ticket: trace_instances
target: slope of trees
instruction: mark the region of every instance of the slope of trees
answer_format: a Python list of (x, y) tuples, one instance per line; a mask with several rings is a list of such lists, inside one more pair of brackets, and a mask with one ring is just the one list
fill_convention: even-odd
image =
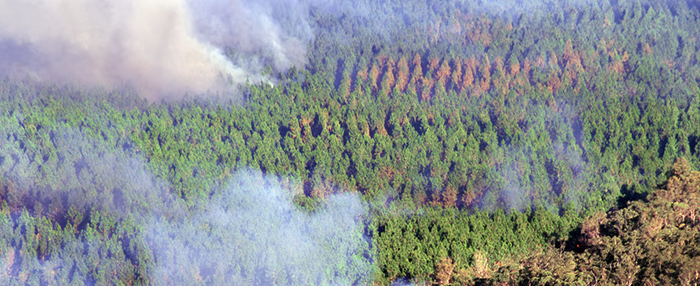
[[(395, 11), (375, 19), (311, 9), (311, 14), (318, 27), (307, 66), (294, 68), (276, 78), (276, 83), (247, 86), (243, 106), (205, 98), (150, 104), (129, 91), (106, 91), (7, 79), (0, 82), (0, 189), (3, 235), (0, 239), (1, 278), (17, 284), (64, 284), (73, 280), (99, 284), (157, 284), (164, 276), (157, 267), (157, 245), (149, 244), (147, 221), (156, 216), (170, 238), (177, 237), (178, 219), (196, 234), (185, 239), (189, 243), (201, 237), (222, 239), (232, 224), (205, 227), (196, 220), (240, 172), (259, 171), (274, 185), (286, 190), (297, 208), (285, 209), (286, 222), (326, 211), (338, 193), (357, 193), (370, 210), (355, 216), (360, 227), (336, 244), (327, 239), (324, 248), (341, 249), (348, 257), (333, 257), (323, 261), (354, 261), (356, 268), (308, 266), (350, 280), (352, 275), (367, 274), (363, 267), (374, 262), (373, 282), (384, 286), (400, 276), (428, 284), (511, 283), (553, 284), (604, 281), (615, 284), (690, 283), (696, 261), (695, 175), (688, 169), (700, 167), (700, 80), (697, 5), (684, 1), (648, 1), (577, 3), (558, 2), (535, 7), (513, 6), (513, 15), (484, 4), (444, 1), (360, 1), (356, 4), (377, 11)], [(280, 272), (283, 263), (274, 267), (246, 268), (239, 281), (313, 281), (312, 275)], [(215, 283), (228, 275), (227, 266), (198, 259), (188, 283)], [(193, 244), (192, 252), (210, 252), (213, 244)], [(365, 23), (383, 23), (381, 34)], [(623, 205), (649, 194), (649, 200)], [(269, 265), (249, 257), (240, 261)]]
[(513, 264), (502, 267), (490, 274), (490, 284), (560, 285), (565, 284), (640, 285), (653, 284), (676, 285), (693, 285), (700, 282), (700, 254), (697, 248), (697, 242), (700, 237), (700, 220), (697, 216), (700, 204), (700, 172), (692, 170), (687, 161), (681, 157), (674, 163), (669, 180), (644, 201), (636, 201), (623, 208), (595, 214), (585, 219), (568, 243), (567, 248), (557, 249), (551, 248), (533, 255)]

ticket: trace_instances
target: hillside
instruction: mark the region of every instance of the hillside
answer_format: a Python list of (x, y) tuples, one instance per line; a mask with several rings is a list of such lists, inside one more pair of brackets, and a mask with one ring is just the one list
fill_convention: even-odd
[(252, 80), (228, 93), (207, 92), (165, 96), (158, 102), (135, 87), (92, 86), (8, 75), (0, 83), (0, 284), (61, 285), (196, 285), (388, 285), (394, 282), (437, 285), (673, 284), (690, 285), (698, 282), (698, 172), (700, 165), (700, 10), (697, 1), (553, 1), (505, 3), (503, 7), (478, 1), (415, 1), (357, 1), (353, 7), (337, 3), (305, 3), (304, 15), (274, 20), (282, 27), (296, 27), (307, 20), (314, 34), (306, 44), (305, 60), (283, 69), (273, 52), (229, 46), (224, 55), (233, 63), (247, 62), (265, 65)]

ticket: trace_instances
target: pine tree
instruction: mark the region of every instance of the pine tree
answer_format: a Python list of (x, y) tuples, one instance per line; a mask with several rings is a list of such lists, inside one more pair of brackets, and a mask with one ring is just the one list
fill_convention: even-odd
[(476, 61), (474, 56), (472, 55), (471, 59), (466, 60), (464, 66), (464, 73), (461, 86), (462, 91), (463, 91), (472, 86), (474, 82), (475, 76), (474, 78), (474, 74), (476, 67)]
[(484, 57), (482, 63), (479, 67), (480, 76), (481, 76), (479, 86), (483, 92), (488, 92), (491, 82), (491, 63), (490, 63), (488, 55), (484, 55)]
[(439, 59), (433, 56), (431, 56), (428, 61), (428, 73), (432, 74), (436, 71), (439, 66), (440, 63)]
[(392, 58), (390, 58), (387, 64), (387, 67), (382, 79), (381, 85), (381, 89), (382, 93), (386, 94), (390, 93), (393, 88), (394, 88), (395, 82), (394, 72), (393, 71), (395, 66), (394, 62)]
[(442, 62), (437, 72), (437, 81), (441, 83), (444, 87), (447, 82), (447, 80), (451, 73), (451, 69), (449, 65), (449, 61), (445, 58)]
[(519, 74), (520, 70), (520, 63), (517, 57), (513, 55), (512, 54), (508, 61), (509, 70), (510, 76), (515, 77)]
[(463, 75), (462, 72), (463, 64), (461, 59), (460, 58), (456, 58), (453, 62), (454, 69), (453, 70), (451, 77), (451, 84), (450, 88), (460, 88)]
[(397, 78), (396, 87), (402, 92), (404, 91), (409, 81), (409, 78), (410, 74), (408, 64), (406, 59), (403, 55), (399, 60), (397, 64), (398, 73)]
[(380, 68), (377, 62), (375, 61), (372, 66), (369, 73), (370, 78), (370, 82), (369, 83), (372, 90), (378, 90), (378, 81), (380, 72)]
[(413, 68), (411, 79), (408, 86), (408, 90), (412, 93), (418, 95), (418, 91), (423, 89), (423, 85), (422, 87), (423, 80), (422, 61), (420, 55), (416, 54), (412, 62)]

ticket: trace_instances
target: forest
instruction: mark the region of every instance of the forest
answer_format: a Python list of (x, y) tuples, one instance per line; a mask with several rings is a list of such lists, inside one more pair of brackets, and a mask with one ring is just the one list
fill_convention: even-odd
[[(694, 0), (668, 1), (637, 0), (553, 1), (359, 0), (351, 5), (310, 0), (302, 18), (314, 29), (306, 44), (305, 60), (284, 66), (274, 52), (239, 47), (235, 41), (224, 49), (224, 56), (236, 64), (257, 64), (256, 75), (233, 92), (196, 92), (154, 99), (138, 87), (89, 85), (17, 76), (0, 67), (0, 165), (0, 285), (697, 285), (700, 279), (700, 3)], [(275, 17), (280, 27), (298, 27), (300, 17)], [(0, 28), (0, 48), (9, 40)]]

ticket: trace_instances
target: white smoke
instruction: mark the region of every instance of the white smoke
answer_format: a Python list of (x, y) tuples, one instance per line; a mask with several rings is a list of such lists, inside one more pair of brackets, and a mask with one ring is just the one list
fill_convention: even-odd
[(197, 1), (191, 0), (188, 7), (192, 13), (196, 28), (197, 36), (218, 47), (232, 47), (246, 54), (251, 54), (255, 53), (264, 55), (271, 60), (271, 64), (278, 70), (284, 70), (293, 65), (299, 66), (304, 64), (306, 57), (306, 45), (314, 36), (308, 20), (309, 3), (293, 0), (203, 0)]
[(363, 223), (361, 218), (367, 215), (366, 209), (357, 196), (352, 194), (330, 196), (325, 207), (312, 214), (304, 213), (293, 204), (290, 190), (286, 190), (273, 180), (266, 178), (258, 171), (240, 173), (227, 187), (212, 198), (205, 211), (190, 216), (185, 220), (162, 221), (157, 218), (146, 233), (153, 248), (157, 266), (155, 274), (156, 279), (166, 281), (180, 281), (176, 284), (190, 285), (197, 284), (197, 277), (209, 277), (208, 284), (221, 285), (347, 285), (369, 283), (372, 269), (371, 249), (368, 240), (362, 236)]

